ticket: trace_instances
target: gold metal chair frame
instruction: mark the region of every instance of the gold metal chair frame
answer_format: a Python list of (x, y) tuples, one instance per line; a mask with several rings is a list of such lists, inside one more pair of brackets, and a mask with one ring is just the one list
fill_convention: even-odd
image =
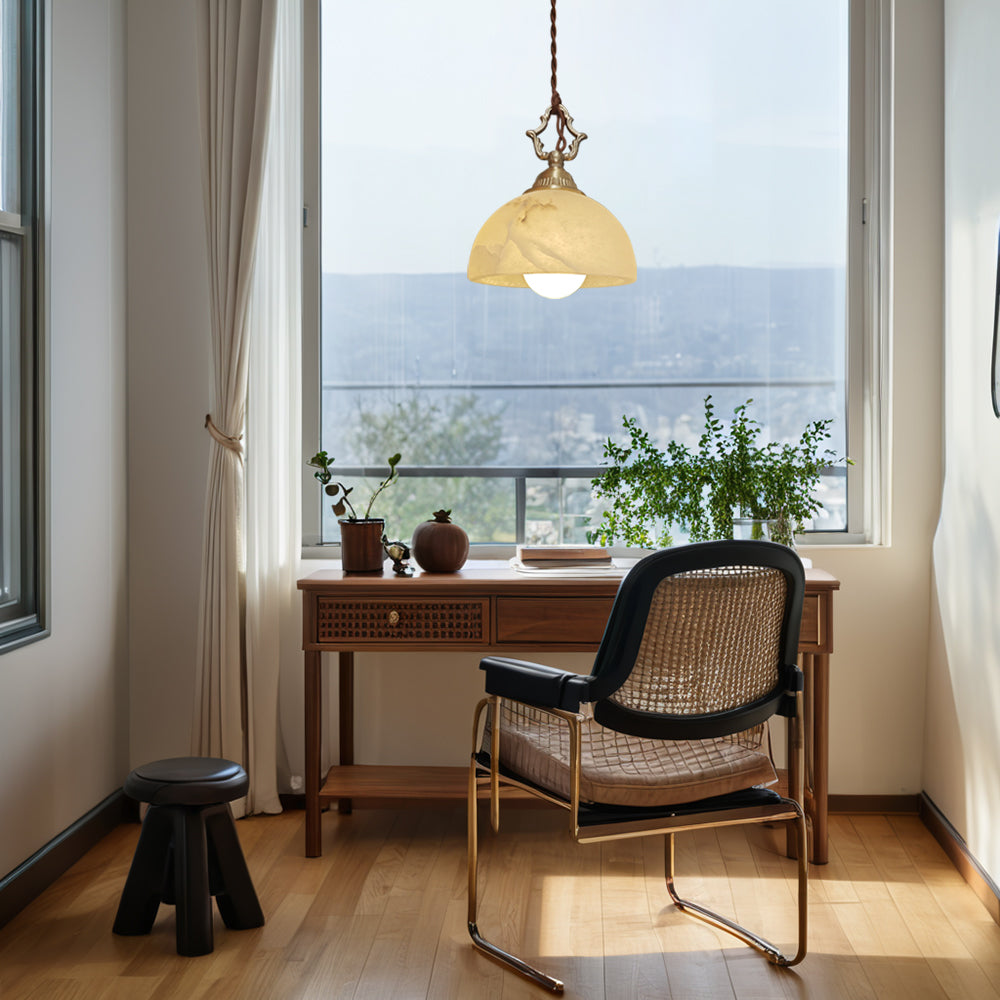
[[(478, 899), (478, 788), (488, 780), (490, 791), (490, 823), (495, 834), (499, 831), (499, 789), (502, 782), (569, 810), (569, 834), (578, 844), (664, 834), (665, 881), (671, 901), (682, 910), (738, 938), (765, 955), (775, 966), (790, 967), (802, 962), (807, 949), (807, 896), (808, 874), (807, 830), (803, 807), (802, 783), (775, 804), (671, 817), (623, 821), (586, 827), (582, 833), (579, 824), (581, 753), (583, 715), (554, 708), (531, 707), (566, 722), (570, 738), (570, 796), (568, 801), (498, 772), (502, 698), (492, 695), (481, 700), (475, 708), (468, 792), (468, 930), (475, 948), (551, 992), (562, 992), (565, 984), (488, 941), (480, 934), (477, 921)], [(680, 832), (702, 828), (777, 822), (791, 822), (796, 828), (798, 873), (798, 940), (796, 953), (790, 957), (772, 943), (725, 916), (677, 895), (674, 882), (674, 835)], [(790, 719), (792, 750), (799, 759), (799, 767), (792, 772), (803, 776), (802, 692), (796, 693), (796, 715)], [(477, 761), (483, 710), (491, 706), (490, 763), (488, 771)]]

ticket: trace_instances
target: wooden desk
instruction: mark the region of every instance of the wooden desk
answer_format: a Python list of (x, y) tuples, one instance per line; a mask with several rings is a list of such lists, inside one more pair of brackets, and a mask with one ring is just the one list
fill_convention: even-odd
[[(354, 766), (353, 711), (354, 652), (361, 651), (465, 650), (476, 653), (502, 652), (593, 651), (598, 647), (619, 582), (615, 579), (542, 579), (516, 574), (502, 562), (469, 562), (458, 574), (417, 574), (411, 579), (391, 575), (345, 575), (339, 568), (319, 570), (297, 582), (303, 593), (303, 645), (305, 660), (305, 742), (306, 856), (321, 856), (321, 807), (337, 799), (339, 812), (350, 812), (352, 799), (423, 798), (463, 800), (466, 794), (467, 768), (429, 768)], [(805, 676), (806, 808), (811, 828), (811, 861), (827, 862), (828, 687), (830, 654), (833, 649), (833, 594), (840, 582), (823, 570), (806, 571), (806, 589), (799, 648)], [(321, 653), (339, 652), (339, 766), (332, 767), (325, 783), (321, 780)]]

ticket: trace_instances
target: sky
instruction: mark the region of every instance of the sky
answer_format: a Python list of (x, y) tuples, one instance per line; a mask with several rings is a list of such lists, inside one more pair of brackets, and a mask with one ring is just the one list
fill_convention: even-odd
[[(581, 190), (611, 209), (629, 232), (640, 268), (680, 266), (843, 266), (846, 254), (847, 0), (561, 0), (557, 15), (558, 86), (563, 102), (587, 138), (569, 168)], [(550, 98), (549, 0), (381, 0), (377, 3), (322, 0), (322, 270), (340, 273), (464, 273), (475, 234), (494, 209), (527, 189), (541, 168), (524, 130), (535, 127)], [(552, 125), (542, 136), (546, 150), (555, 142)]]

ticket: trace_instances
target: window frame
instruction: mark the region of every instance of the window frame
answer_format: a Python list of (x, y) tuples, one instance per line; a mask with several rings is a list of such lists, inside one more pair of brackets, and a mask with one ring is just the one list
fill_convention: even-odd
[(47, 636), (47, 542), (45, 474), (45, 319), (44, 300), (45, 247), (42, 207), (45, 203), (47, 96), (45, 85), (47, 5), (20, 0), (20, 204), (18, 213), (0, 211), (0, 231), (16, 238), (21, 248), (21, 292), (18, 370), (13, 375), (19, 382), (19, 434), (1, 442), (0, 446), (17, 450), (18, 523), (15, 527), (18, 565), (18, 598), (0, 612), (0, 654)]
[[(890, 232), (888, 185), (891, 141), (884, 123), (891, 122), (891, 0), (849, 0), (849, 86), (846, 305), (847, 328), (845, 370), (847, 385), (846, 415), (847, 451), (854, 464), (846, 470), (848, 525), (841, 531), (811, 531), (799, 541), (804, 545), (889, 544), (888, 496), (889, 330), (888, 302), (889, 248), (880, 235)], [(303, 555), (324, 558), (337, 555), (338, 543), (322, 543), (322, 500), (304, 460), (318, 448), (321, 424), (321, 383), (320, 38), (320, 0), (304, 0), (303, 231), (303, 488), (302, 493)], [(510, 557), (515, 546), (476, 544), (473, 553), (480, 558)], [(445, 476), (460, 470), (400, 468), (400, 474)], [(385, 470), (341, 467), (342, 476), (381, 476)], [(504, 469), (492, 474), (517, 478), (536, 470)], [(580, 469), (564, 470), (577, 479)], [(523, 531), (523, 518), (518, 518), (518, 532)]]

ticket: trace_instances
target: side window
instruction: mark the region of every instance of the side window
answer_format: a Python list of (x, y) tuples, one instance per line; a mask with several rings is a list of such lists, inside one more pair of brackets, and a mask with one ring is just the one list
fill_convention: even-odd
[(39, 255), (39, 88), (38, 5), (25, 0), (0, 0), (0, 651), (43, 634), (40, 555), (41, 547), (41, 506), (39, 467)]

